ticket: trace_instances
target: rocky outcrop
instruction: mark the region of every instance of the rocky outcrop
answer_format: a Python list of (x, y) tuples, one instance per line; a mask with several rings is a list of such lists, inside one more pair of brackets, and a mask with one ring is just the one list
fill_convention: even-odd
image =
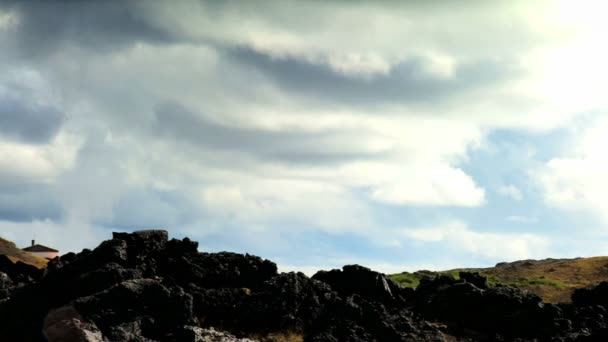
[(473, 284), (476, 287), (482, 289), (487, 289), (489, 286), (487, 280), (487, 278), (481, 275), (477, 272), (459, 272), (459, 278), (464, 281), (464, 282)]
[(313, 275), (313, 279), (319, 280), (328, 284), (336, 291), (342, 295), (346, 295), (357, 294), (368, 298), (380, 300), (386, 300), (395, 299), (401, 296), (407, 297), (408, 290), (404, 289), (395, 282), (387, 277), (383, 274), (373, 271), (368, 268), (357, 265), (347, 265), (342, 268), (342, 270), (320, 271)]
[[(325, 281), (310, 278), (301, 273), (278, 273), (275, 263), (255, 256), (230, 253), (199, 253), (197, 243), (188, 239), (170, 240), (166, 231), (141, 231), (133, 233), (113, 233), (113, 239), (102, 242), (97, 248), (76, 254), (70, 253), (51, 261), (38, 279), (30, 278), (28, 284), (0, 304), (0, 340), (39, 341), (45, 340), (54, 341), (196, 341), (231, 340), (222, 330), (234, 334), (234, 339), (249, 336), (265, 336), (284, 331), (296, 332), (311, 341), (336, 340), (369, 341), (392, 340), (431, 340), (439, 338), (442, 333), (397, 304), (403, 289), (382, 275), (360, 266), (348, 266), (338, 272), (331, 271)], [(221, 331), (209, 330), (213, 326)]]
[(507, 338), (535, 338), (558, 335), (569, 328), (568, 323), (564, 321), (562, 312), (559, 308), (551, 304), (544, 304), (538, 296), (512, 287), (502, 286), (482, 289), (469, 282), (455, 282), (450, 285), (438, 287), (432, 292), (422, 288), (416, 310), (429, 320), (441, 322), (454, 329), (466, 329), (488, 338), (498, 335)]
[(0, 272), (4, 273), (9, 276), (14, 283), (27, 283), (39, 280), (44, 272), (34, 266), (18, 261), (14, 263), (5, 255), (0, 255)]
[(51, 310), (44, 319), (43, 326), (43, 336), (50, 342), (103, 342), (103, 337), (101, 332), (96, 325), (90, 322), (83, 322), (83, 318), (79, 313), (71, 304), (57, 309)]
[(575, 291), (572, 304), (546, 304), (537, 296), (512, 287), (503, 286), (489, 287), (485, 278), (477, 273), (461, 272), (459, 280), (444, 275), (423, 279), (416, 290), (403, 288), (382, 274), (358, 265), (344, 266), (341, 270), (321, 271), (310, 278), (301, 273), (278, 273), (275, 263), (255, 256), (230, 253), (200, 253), (195, 241), (170, 239), (166, 231), (153, 230), (130, 233), (116, 233), (93, 250), (67, 254), (50, 262), (43, 272), (0, 260), (0, 341), (98, 341), (167, 342), (230, 341), (251, 342), (254, 335), (267, 342), (266, 338), (286, 331), (300, 336), (306, 341), (550, 341), (600, 341), (608, 338), (608, 283)]

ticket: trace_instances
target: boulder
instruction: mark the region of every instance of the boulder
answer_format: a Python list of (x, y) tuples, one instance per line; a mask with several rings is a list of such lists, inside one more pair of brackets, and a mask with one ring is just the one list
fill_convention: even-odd
[(84, 322), (77, 310), (73, 306), (69, 305), (50, 311), (44, 319), (43, 328), (43, 333), (48, 342), (103, 342), (103, 337), (101, 332), (94, 323)]
[(477, 272), (465, 272), (461, 271), (460, 273), (459, 271), (459, 277), (462, 281), (473, 284), (476, 287), (480, 289), (486, 289), (490, 286), (488, 286), (487, 278), (481, 275)]
[(194, 324), (192, 296), (186, 293), (179, 287), (167, 287), (158, 279), (134, 279), (123, 282), (108, 289), (90, 296), (79, 298), (72, 304), (87, 320), (95, 323), (103, 333), (111, 340), (131, 340), (133, 335), (155, 340), (161, 340), (174, 329), (181, 326)]
[(358, 265), (346, 265), (340, 270), (336, 269), (329, 271), (320, 271), (313, 275), (313, 279), (329, 284), (333, 290), (337, 291), (341, 295), (346, 295), (357, 294), (363, 296), (380, 300), (395, 299), (399, 294), (404, 293), (399, 285), (392, 280), (388, 278), (383, 274), (373, 271), (368, 268)]

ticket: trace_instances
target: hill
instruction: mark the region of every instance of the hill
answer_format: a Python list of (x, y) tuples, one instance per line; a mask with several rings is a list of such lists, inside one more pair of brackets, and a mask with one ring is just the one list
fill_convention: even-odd
[(16, 246), (13, 242), (0, 238), (0, 255), (5, 255), (9, 257), (13, 262), (21, 261), (28, 264), (41, 268), (45, 267), (47, 263), (47, 260), (31, 254), (22, 250)]
[(489, 285), (503, 284), (517, 287), (539, 295), (544, 301), (553, 303), (570, 302), (570, 297), (574, 289), (589, 286), (602, 281), (608, 281), (608, 257), (602, 256), (598, 257), (567, 259), (525, 260), (507, 263), (499, 263), (495, 267), (485, 268), (472, 268), (454, 269), (440, 272), (420, 271), (411, 273), (405, 272), (388, 276), (405, 287), (416, 287), (421, 279), (425, 277), (431, 277), (437, 274), (450, 274), (457, 278), (460, 271), (478, 272), (488, 278)]

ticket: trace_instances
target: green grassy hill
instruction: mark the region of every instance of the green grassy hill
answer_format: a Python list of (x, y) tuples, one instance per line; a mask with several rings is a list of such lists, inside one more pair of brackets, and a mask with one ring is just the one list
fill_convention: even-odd
[(405, 272), (388, 276), (406, 287), (416, 287), (422, 278), (441, 273), (448, 273), (454, 275), (457, 279), (459, 271), (469, 271), (478, 272), (487, 277), (490, 285), (502, 284), (514, 286), (530, 291), (542, 297), (545, 301), (554, 303), (570, 301), (570, 295), (574, 289), (596, 284), (601, 281), (608, 281), (608, 257), (593, 257), (589, 258), (561, 259), (527, 260), (498, 264), (494, 267), (488, 268), (470, 268), (456, 269), (439, 272), (421, 271), (411, 273)]
[(47, 263), (46, 259), (36, 256), (24, 251), (17, 247), (13, 242), (0, 238), (0, 255), (4, 254), (8, 256), (13, 262), (21, 261), (25, 263), (33, 265), (39, 268), (45, 267)]

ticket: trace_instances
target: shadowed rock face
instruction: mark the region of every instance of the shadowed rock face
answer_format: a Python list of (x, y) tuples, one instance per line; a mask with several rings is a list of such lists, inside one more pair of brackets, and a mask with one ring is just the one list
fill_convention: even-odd
[(572, 304), (546, 305), (538, 296), (507, 286), (488, 287), (486, 279), (478, 274), (462, 272), (458, 281), (446, 275), (424, 280), (416, 290), (402, 288), (384, 275), (358, 265), (344, 266), (342, 270), (320, 271), (311, 278), (301, 273), (278, 273), (275, 263), (255, 256), (230, 253), (199, 253), (198, 244), (188, 239), (170, 240), (166, 231), (153, 230), (130, 233), (113, 233), (113, 239), (102, 242), (97, 248), (64, 255), (51, 261), (44, 271), (37, 271), (0, 258), (0, 341), (170, 341), (253, 341), (246, 336), (263, 336), (279, 332), (295, 332), (308, 341), (530, 341), (543, 340), (566, 341), (608, 341), (608, 284), (603, 283), (596, 287), (575, 291)]
[(407, 291), (402, 288), (396, 283), (382, 274), (373, 271), (368, 268), (357, 265), (346, 265), (342, 270), (320, 271), (313, 275), (313, 279), (319, 280), (331, 285), (331, 288), (343, 295), (357, 294), (369, 298), (380, 300), (389, 300), (399, 298), (400, 295), (404, 295)]
[(0, 272), (7, 274), (11, 278), (13, 282), (18, 283), (27, 283), (38, 280), (42, 277), (43, 271), (39, 269), (34, 266), (18, 261), (14, 264), (6, 255), (0, 255)]
[(575, 305), (580, 306), (585, 306), (600, 305), (608, 308), (608, 282), (600, 282), (597, 286), (593, 286), (585, 288), (578, 289), (573, 292), (572, 297), (572, 301)]

